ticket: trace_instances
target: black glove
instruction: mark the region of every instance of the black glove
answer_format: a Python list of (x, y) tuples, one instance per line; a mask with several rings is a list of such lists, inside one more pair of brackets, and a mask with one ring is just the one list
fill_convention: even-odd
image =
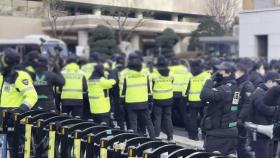
[(26, 112), (30, 110), (30, 108), (25, 104), (23, 104), (15, 111), (21, 114)]
[(223, 77), (219, 72), (218, 70), (217, 72), (216, 72), (212, 75), (211, 79), (216, 82), (220, 82), (221, 81)]

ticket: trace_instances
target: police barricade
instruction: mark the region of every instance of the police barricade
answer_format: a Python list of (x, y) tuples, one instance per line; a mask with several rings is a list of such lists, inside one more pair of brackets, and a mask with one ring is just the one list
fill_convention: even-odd
[(143, 153), (143, 157), (146, 158), (154, 158), (159, 157), (163, 155), (167, 155), (166, 156), (171, 153), (175, 151), (183, 148), (183, 147), (173, 144), (166, 144), (168, 145), (164, 145), (157, 148), (151, 151), (147, 151)]
[(209, 158), (215, 156), (215, 154), (202, 151), (199, 151), (191, 149), (180, 149), (178, 150), (177, 150), (168, 155), (167, 158), (175, 158), (179, 157), (192, 158)]
[[(117, 129), (112, 129), (109, 127), (101, 124), (97, 124), (92, 121), (88, 121), (75, 118), (71, 118), (67, 116), (54, 113), (38, 111), (31, 111), (20, 115), (4, 113), (3, 128), (3, 133), (8, 133), (8, 127), (14, 127), (13, 134), (13, 142), (11, 142), (13, 157), (21, 157), (28, 158), (32, 157), (61, 158), (66, 158), (70, 157), (79, 158), (136, 158), (134, 157), (155, 158), (164, 155), (170, 158), (184, 156), (182, 157), (196, 158), (201, 157), (205, 158), (209, 157), (214, 158), (221, 158), (223, 157), (201, 151), (186, 149), (174, 144), (168, 144), (161, 141), (157, 141), (131, 133)], [(8, 125), (9, 119), (9, 114), (13, 119), (12, 126)], [(4, 146), (2, 149), (8, 150)], [(24, 119), (24, 122), (20, 121)]]
[[(55, 154), (53, 149), (55, 148), (55, 143), (49, 143), (51, 142), (55, 142), (55, 126), (54, 122), (63, 121), (61, 120), (69, 119), (69, 117), (67, 116), (54, 116), (47, 119), (41, 119), (37, 120), (36, 133), (35, 139), (36, 141), (36, 157), (47, 157), (48, 155), (53, 155), (53, 156), (49, 156), (49, 158), (54, 157), (54, 154)], [(48, 151), (49, 147), (50, 148), (52, 152), (49, 153)]]
[[(2, 125), (3, 133), (6, 134), (7, 138), (5, 143), (3, 143), (7, 146), (3, 147), (7, 150), (3, 151), (4, 154), (1, 155), (7, 156), (7, 152), (9, 149), (10, 156), (14, 158), (23, 157), (28, 157), (30, 153), (31, 149), (31, 141), (32, 125), (30, 124), (28, 119), (25, 118), (30, 117), (32, 117), (45, 112), (41, 111), (31, 111), (21, 114), (16, 113), (13, 109), (10, 110), (6, 110), (2, 111), (2, 119), (3, 117)], [(29, 124), (26, 127), (25, 124)], [(30, 139), (25, 139), (27, 137)]]
[(67, 126), (62, 126), (61, 129), (61, 138), (59, 147), (60, 157), (62, 158), (67, 157), (71, 157), (71, 156), (73, 152), (73, 148), (74, 142), (72, 141), (74, 138), (74, 134), (75, 130), (83, 130), (91, 126), (97, 126), (97, 124), (92, 122), (87, 122), (87, 121), (85, 122), (81, 122), (76, 124), (72, 124)]
[(27, 116), (25, 120), (25, 136), (24, 153), (24, 157), (40, 157), (44, 156), (41, 151), (38, 151), (38, 146), (42, 146), (44, 141), (42, 142), (41, 138), (38, 137), (39, 134), (39, 136), (42, 134), (39, 130), (40, 134), (36, 129), (37, 125), (38, 127), (37, 120), (40, 119), (46, 119), (50, 117), (53, 117), (59, 115), (56, 113), (42, 113), (34, 116)]
[[(86, 158), (101, 158), (100, 153), (105, 153), (106, 150), (105, 147), (104, 141), (101, 141), (101, 139), (105, 139), (109, 137), (113, 137), (113, 135), (118, 135), (122, 133), (124, 133), (126, 132), (118, 129), (112, 129), (110, 130), (103, 131), (95, 135), (91, 134), (90, 133), (87, 137), (86, 156)], [(100, 151), (103, 150), (102, 152)]]
[(155, 149), (161, 146), (166, 145), (167, 144), (161, 141), (148, 141), (150, 142), (146, 142), (137, 146), (129, 146), (128, 149), (128, 158), (132, 158), (141, 157), (143, 156), (144, 151), (151, 150)]
[(144, 143), (151, 141), (152, 141), (152, 139), (144, 137), (136, 137), (129, 139), (124, 142), (119, 142), (115, 143), (113, 147), (115, 152), (114, 156), (115, 155), (119, 157), (127, 158), (128, 156), (128, 147), (131, 146), (137, 146)]
[(101, 125), (97, 125), (99, 126), (91, 126), (83, 130), (76, 130), (74, 133), (74, 149), (73, 147), (74, 152), (73, 154), (75, 158), (80, 158), (86, 156), (86, 140), (82, 139), (86, 136), (90, 134), (94, 135), (95, 134), (99, 133), (103, 131), (109, 130), (109, 127)]
[(100, 156), (102, 158), (113, 158), (115, 153), (114, 148), (114, 144), (121, 142), (125, 142), (123, 141), (133, 138), (138, 137), (138, 135), (131, 133), (122, 133), (111, 137), (103, 138), (101, 139)]

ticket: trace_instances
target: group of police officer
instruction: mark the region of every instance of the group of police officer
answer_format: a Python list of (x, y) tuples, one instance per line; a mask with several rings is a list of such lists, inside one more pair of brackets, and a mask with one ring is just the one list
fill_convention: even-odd
[[(97, 53), (92, 53), (89, 62), (85, 63), (80, 62), (77, 56), (70, 54), (63, 66), (59, 66), (55, 64), (50, 64), (50, 60), (36, 51), (29, 52), (24, 61), (13, 48), (6, 48), (1, 57), (1, 71), (0, 82), (1, 86), (0, 105), (0, 110), (9, 109), (19, 113), (23, 113), (31, 109), (38, 110), (55, 111), (86, 119), (91, 119), (99, 123), (105, 123), (110, 126), (118, 126), (122, 129), (126, 129), (139, 134), (146, 135), (146, 130), (151, 138), (157, 139), (161, 132), (166, 133), (168, 141), (173, 142), (173, 125), (172, 114), (177, 114), (184, 124), (190, 139), (199, 140), (199, 129), (201, 129), (206, 150), (210, 152), (218, 152), (224, 155), (236, 154), (241, 158), (245, 158), (253, 156), (247, 146), (252, 146), (256, 157), (265, 158), (273, 157), (274, 142), (269, 138), (261, 134), (257, 134), (257, 140), (249, 144), (247, 140), (250, 135), (243, 124), (246, 120), (258, 124), (267, 125), (272, 124), (279, 118), (279, 114), (280, 70), (278, 62), (273, 62), (270, 67), (264, 62), (255, 62), (249, 59), (237, 59), (229, 61), (222, 61), (216, 58), (191, 60), (190, 65), (186, 62), (174, 58), (170, 59), (163, 56), (158, 57), (156, 64), (152, 63), (145, 65), (142, 56), (138, 52), (130, 54), (127, 58), (123, 55), (117, 55), (113, 57), (110, 63), (104, 62)], [(112, 122), (113, 117), (117, 123)]]

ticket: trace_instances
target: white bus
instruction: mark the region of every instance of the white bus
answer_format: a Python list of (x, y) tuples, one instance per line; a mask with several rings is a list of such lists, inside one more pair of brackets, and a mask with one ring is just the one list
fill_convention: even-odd
[(68, 52), (66, 44), (61, 40), (55, 39), (48, 36), (42, 35), (31, 35), (25, 37), (21, 39), (0, 39), (0, 53), (6, 48), (10, 47), (16, 49), (20, 54), (22, 58), (31, 51), (36, 50), (40, 52), (40, 53), (48, 56), (51, 58), (56, 58), (58, 57), (63, 58), (67, 56)]

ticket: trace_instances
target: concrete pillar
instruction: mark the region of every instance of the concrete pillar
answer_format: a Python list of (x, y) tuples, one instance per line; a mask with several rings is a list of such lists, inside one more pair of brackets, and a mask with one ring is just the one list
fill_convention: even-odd
[(79, 49), (77, 50), (80, 50), (76, 52), (78, 56), (89, 57), (89, 53), (88, 38), (88, 31), (83, 30), (79, 30), (81, 31), (78, 31), (78, 45)]
[(135, 35), (134, 33), (131, 39), (131, 43), (133, 50), (140, 50), (140, 36), (139, 35), (135, 33)]
[(103, 15), (102, 14), (101, 8), (94, 8), (93, 10), (93, 14), (99, 16)]
[(137, 11), (135, 17), (141, 19), (143, 18), (143, 12), (141, 11)]
[(179, 19), (178, 18), (178, 14), (172, 14), (172, 21), (178, 21)]

